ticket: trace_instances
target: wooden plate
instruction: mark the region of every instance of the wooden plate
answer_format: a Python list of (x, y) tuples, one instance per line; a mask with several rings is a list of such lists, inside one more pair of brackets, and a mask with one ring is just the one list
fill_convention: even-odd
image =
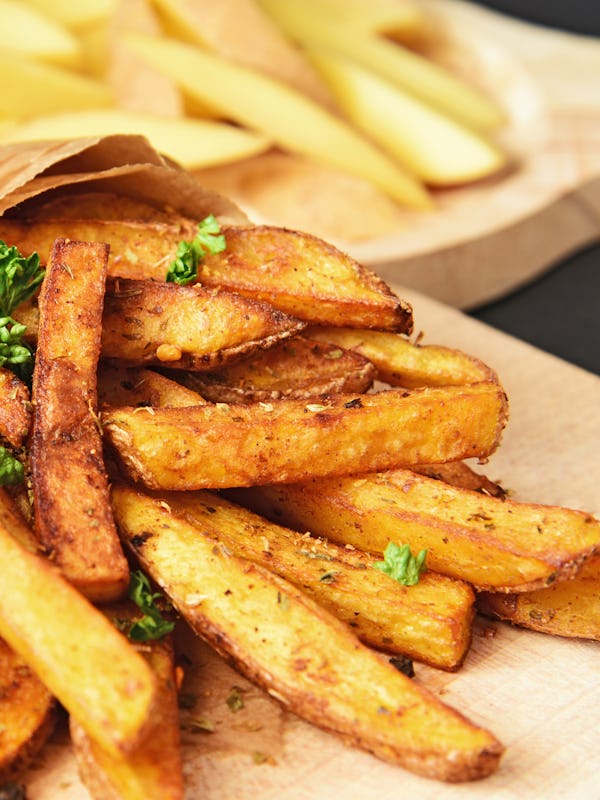
[[(599, 643), (561, 639), (516, 629), (500, 623), (478, 620), (472, 649), (462, 670), (453, 675), (417, 665), (417, 680), (439, 693), (443, 700), (492, 730), (508, 748), (496, 776), (470, 785), (445, 785), (417, 777), (344, 745), (334, 738), (282, 711), (275, 701), (251, 686), (202, 645), (186, 639), (183, 644), (194, 665), (185, 690), (197, 693), (198, 705), (189, 713), (215, 722), (216, 733), (194, 734), (183, 732), (188, 800), (332, 800), (395, 800), (399, 795), (429, 800), (519, 800), (552, 797), (587, 800), (598, 796), (597, 733), (600, 722)], [(566, 505), (600, 513), (597, 478), (600, 467), (600, 379), (490, 328), (415, 292), (403, 292), (413, 303), (417, 326), (425, 332), (427, 340), (459, 347), (483, 359), (497, 370), (508, 392), (512, 416), (501, 447), (485, 469), (490, 477), (501, 480), (519, 499)], [(64, 732), (59, 731), (36, 766), (25, 777), (28, 800), (87, 800)], [(225, 703), (234, 685), (244, 689), (245, 708), (234, 715)]]
[(432, 213), (411, 213), (398, 209), (360, 181), (280, 153), (268, 153), (240, 165), (201, 172), (200, 179), (235, 200), (255, 222), (268, 221), (308, 230), (332, 241), (390, 281), (398, 281), (452, 305), (465, 309), (492, 300), (533, 279), (572, 251), (600, 239), (600, 93), (597, 88), (600, 71), (600, 42), (523, 23), (460, 0), (425, 0), (439, 31), (435, 57), (477, 82), (506, 108), (510, 120), (501, 138), (515, 159), (515, 167), (499, 178), (437, 194), (438, 210)]

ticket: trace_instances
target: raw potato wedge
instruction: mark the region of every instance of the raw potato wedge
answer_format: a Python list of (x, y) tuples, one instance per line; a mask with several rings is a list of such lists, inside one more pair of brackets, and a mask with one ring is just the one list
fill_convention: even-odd
[[(107, 752), (87, 734), (83, 727), (75, 718), (71, 717), (69, 723), (71, 738), (81, 778), (95, 800), (183, 800), (184, 795), (174, 654), (171, 637), (167, 636), (159, 640), (152, 640), (133, 646), (149, 665), (157, 680), (157, 698), (151, 725), (140, 744), (130, 752), (117, 755)], [(106, 616), (117, 618), (120, 624), (134, 620), (140, 616), (139, 609), (128, 604), (105, 607)]]
[(4, 640), (0, 639), (0, 785), (17, 777), (40, 751), (52, 732), (56, 721), (56, 703), (52, 695), (23, 659), (23, 658), (12, 650)]
[(181, 286), (174, 283), (158, 283), (151, 281), (124, 281), (118, 280), (107, 287), (102, 325), (102, 357), (131, 365), (157, 364), (175, 369), (212, 370), (244, 355), (268, 347), (303, 330), (306, 324), (262, 302), (217, 289), (207, 289), (198, 284), (191, 286)]
[(427, 565), (434, 571), (467, 581), (478, 588), (504, 592), (521, 592), (550, 585), (556, 581), (571, 578), (600, 546), (600, 522), (587, 513), (558, 507), (521, 503), (451, 486), (408, 470), (393, 470), (359, 477), (320, 479), (314, 478), (301, 485), (262, 487), (251, 490), (252, 508), (284, 525), (376, 553), (382, 553), (389, 542), (408, 543), (413, 551), (428, 549)]
[(312, 341), (301, 336), (297, 336), (292, 339), (269, 349), (247, 360), (232, 365), (217, 372), (206, 374), (177, 373), (176, 378), (211, 402), (239, 403), (266, 402), (283, 398), (312, 398), (332, 392), (363, 393), (370, 389), (375, 378), (376, 369), (367, 359), (351, 351), (345, 351), (333, 345)]
[(30, 451), (36, 534), (66, 578), (93, 601), (103, 602), (121, 597), (127, 589), (129, 572), (110, 510), (107, 479), (102, 454), (102, 441), (97, 418), (96, 373), (99, 351), (107, 256), (107, 245), (59, 240), (54, 247), (39, 296), (40, 318), (32, 394), (34, 414)]
[(173, 380), (151, 370), (142, 368), (126, 368), (102, 363), (99, 368), (98, 375), (98, 398), (100, 407), (111, 407), (126, 405), (140, 407), (166, 407), (171, 406), (182, 407), (202, 404), (203, 400), (198, 394)]
[(412, 327), (412, 310), (409, 304), (397, 297), (382, 279), (336, 248), (319, 238), (305, 233), (267, 225), (251, 227), (233, 227), (225, 229), (226, 248), (221, 254), (208, 256), (202, 263), (199, 279), (204, 285), (216, 285), (244, 295), (259, 298), (286, 312), (312, 323), (354, 327), (368, 327), (410, 334)]
[(426, 776), (448, 781), (465, 781), (484, 777), (496, 769), (503, 747), (492, 734), (473, 725), (390, 665), (387, 660), (360, 644), (348, 628), (286, 581), (255, 564), (224, 552), (212, 539), (172, 513), (157, 500), (127, 487), (119, 486), (113, 488), (113, 505), (121, 533), (144, 567), (160, 585), (194, 630), (249, 678), (271, 694), (293, 712), (384, 759)]
[(73, 34), (52, 19), (25, 3), (14, 0), (0, 0), (0, 27), (7, 43), (10, 43), (10, 49), (28, 57), (76, 69), (82, 65), (81, 44)]
[(338, 618), (350, 625), (357, 637), (367, 644), (389, 653), (404, 654), (442, 669), (455, 670), (461, 665), (470, 643), (473, 615), (474, 593), (467, 584), (428, 572), (422, 575), (417, 585), (407, 588), (372, 567), (377, 559), (357, 550), (351, 550), (278, 526), (210, 492), (185, 492), (161, 494), (174, 515), (182, 517), (206, 536), (212, 536), (229, 551), (260, 565), (291, 582)]
[(5, 440), (14, 447), (20, 448), (29, 433), (32, 418), (29, 390), (25, 385), (11, 370), (0, 367), (0, 438)]
[[(409, 305), (398, 298), (381, 279), (333, 246), (312, 235), (273, 226), (235, 227), (224, 226), (222, 230), (226, 240), (226, 251), (205, 257), (200, 268), (199, 281), (206, 286), (218, 287), (266, 302), (287, 313), (312, 323), (353, 327), (370, 327), (407, 333), (412, 330), (412, 311)], [(110, 245), (108, 273), (113, 277), (164, 281), (180, 240), (193, 240), (197, 230), (196, 222), (182, 220), (172, 224), (106, 220), (16, 220), (0, 218), (0, 238), (12, 242), (25, 256), (37, 251), (43, 264), (46, 260), (56, 237), (105, 242)]]
[(129, 476), (151, 488), (177, 490), (232, 487), (306, 480), (318, 476), (360, 473), (398, 466), (488, 456), (498, 444), (506, 418), (506, 400), (503, 391), (495, 384), (480, 383), (469, 386), (406, 391), (394, 390), (364, 395), (330, 395), (325, 402), (311, 403), (301, 400), (280, 400), (272, 404), (198, 406), (185, 409), (166, 408), (146, 411), (129, 407), (109, 410), (102, 414), (105, 437)]
[(600, 640), (600, 556), (594, 556), (587, 561), (573, 579), (559, 582), (548, 588), (535, 591), (515, 594), (480, 593), (477, 598), (477, 609), (485, 615), (511, 622), (515, 625), (544, 633), (566, 637)]
[(350, 328), (322, 327), (311, 327), (306, 335), (319, 341), (327, 342), (356, 352), (368, 359), (377, 367), (378, 379), (393, 386), (404, 386), (408, 388), (416, 388), (424, 386), (437, 386), (460, 385), (482, 381), (497, 381), (496, 373), (489, 367), (478, 359), (462, 351), (438, 345), (426, 345), (414, 344), (404, 337), (383, 331), (371, 330), (354, 330)]
[(147, 664), (115, 627), (70, 584), (63, 578), (49, 561), (27, 551), (0, 523), (0, 558), (2, 562), (3, 590), (0, 594), (0, 635), (19, 654), (70, 713), (77, 718), (91, 736), (111, 753), (130, 751), (143, 739), (153, 714), (156, 695), (156, 680)]

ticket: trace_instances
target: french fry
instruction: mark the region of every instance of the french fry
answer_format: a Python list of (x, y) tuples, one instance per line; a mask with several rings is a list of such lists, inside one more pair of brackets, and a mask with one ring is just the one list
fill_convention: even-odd
[(30, 452), (36, 533), (68, 580), (91, 599), (100, 602), (117, 599), (126, 591), (129, 578), (128, 566), (121, 548), (110, 509), (107, 480), (102, 455), (102, 442), (97, 420), (96, 370), (100, 345), (102, 308), (108, 248), (104, 245), (56, 240), (40, 294), (40, 322), (32, 394), (34, 413)]
[[(363, 328), (371, 327), (410, 334), (412, 327), (412, 312), (409, 305), (397, 297), (381, 279), (335, 247), (312, 235), (273, 226), (235, 227), (224, 226), (222, 230), (226, 241), (226, 251), (204, 257), (199, 272), (199, 281), (206, 286), (222, 288), (252, 298), (265, 301), (284, 312), (312, 323)], [(44, 264), (56, 237), (105, 242), (110, 245), (108, 272), (113, 277), (141, 280), (149, 278), (163, 282), (180, 240), (193, 240), (198, 226), (192, 220), (173, 223), (125, 222), (113, 220), (15, 220), (0, 218), (0, 238), (14, 243), (23, 254), (28, 255), (36, 251)]]
[(108, 410), (102, 414), (105, 437), (129, 476), (151, 488), (181, 490), (242, 486), (306, 480), (318, 476), (368, 472), (398, 466), (487, 456), (497, 447), (506, 418), (506, 398), (501, 388), (491, 382), (467, 386), (406, 391), (393, 389), (375, 394), (357, 395), (331, 395), (323, 402), (312, 404), (302, 400), (280, 400), (272, 404), (198, 406), (185, 409), (170, 408), (145, 410), (128, 407)]
[(0, 784), (13, 780), (32, 761), (42, 748), (53, 730), (56, 719), (56, 703), (52, 695), (21, 657), (10, 648), (4, 640), (0, 640)]
[(252, 563), (225, 552), (211, 538), (172, 513), (158, 500), (124, 486), (113, 487), (113, 504), (121, 535), (193, 629), (246, 675), (297, 714), (380, 757), (427, 776), (449, 781), (464, 781), (484, 777), (496, 769), (503, 747), (490, 733), (475, 726), (358, 642), (347, 626), (335, 619), (286, 581)]
[(521, 503), (451, 486), (408, 470), (394, 470), (376, 474), (345, 478), (311, 479), (303, 484), (254, 488), (247, 494), (248, 502), (254, 510), (287, 526), (352, 545), (373, 553), (382, 553), (390, 541), (409, 544), (413, 551), (428, 549), (428, 567), (434, 571), (467, 581), (478, 588), (502, 592), (521, 592), (548, 586), (556, 581), (571, 578), (600, 546), (600, 522), (587, 513), (558, 507)]
[(153, 713), (156, 694), (156, 680), (145, 661), (131, 646), (122, 634), (64, 578), (47, 560), (28, 551), (0, 523), (0, 557), (2, 561), (3, 590), (0, 594), (0, 636), (20, 655), (57, 699), (79, 720), (89, 734), (111, 753), (130, 751), (143, 739)]
[(364, 393), (372, 386), (376, 371), (372, 363), (358, 354), (335, 346), (313, 341), (300, 336), (296, 337), (273, 347), (253, 357), (231, 365), (217, 372), (207, 374), (179, 373), (176, 378), (211, 402), (239, 403), (266, 402), (286, 398), (309, 398), (335, 392)]
[(272, 345), (305, 329), (304, 323), (273, 308), (268, 304), (217, 289), (206, 289), (200, 285), (182, 286), (172, 283), (158, 283), (151, 281), (117, 281), (107, 288), (102, 325), (102, 357), (131, 365), (154, 364), (176, 369), (211, 370), (241, 356)]
[(126, 405), (140, 407), (148, 406), (157, 407), (177, 406), (182, 407), (202, 404), (203, 399), (195, 392), (155, 371), (142, 368), (125, 368), (101, 363), (98, 374), (98, 398), (100, 407), (111, 407)]
[(496, 373), (480, 360), (459, 350), (437, 345), (426, 345), (414, 344), (401, 336), (383, 331), (371, 330), (355, 330), (348, 328), (324, 327), (310, 327), (306, 335), (319, 341), (327, 342), (356, 352), (368, 359), (377, 367), (378, 379), (393, 386), (404, 386), (409, 389), (427, 386), (459, 385), (482, 381), (497, 381)]
[(518, 626), (545, 633), (564, 637), (600, 640), (600, 556), (594, 556), (587, 561), (573, 579), (559, 582), (548, 588), (535, 591), (516, 594), (501, 594), (486, 592), (478, 594), (477, 601), (478, 610), (485, 615), (510, 622)]
[(4, 439), (14, 447), (18, 448), (22, 446), (29, 433), (31, 422), (31, 408), (28, 388), (12, 371), (0, 367), (0, 437)]
[[(150, 667), (157, 680), (157, 698), (151, 725), (139, 745), (130, 752), (116, 755), (105, 750), (87, 734), (81, 724), (72, 716), (69, 721), (71, 738), (81, 778), (95, 800), (183, 800), (182, 757), (180, 747), (179, 720), (173, 646), (170, 636), (132, 646), (139, 652)], [(122, 621), (133, 621), (140, 616), (139, 609), (128, 604), (106, 607), (105, 613)]]
[(210, 492), (185, 492), (160, 495), (173, 513), (221, 543), (229, 552), (256, 563), (288, 580), (337, 617), (350, 625), (358, 638), (376, 648), (390, 653), (403, 654), (445, 670), (458, 669), (470, 645), (474, 595), (469, 585), (432, 573), (424, 573), (416, 586), (403, 586), (372, 567), (377, 559), (357, 550), (351, 550), (278, 526)]

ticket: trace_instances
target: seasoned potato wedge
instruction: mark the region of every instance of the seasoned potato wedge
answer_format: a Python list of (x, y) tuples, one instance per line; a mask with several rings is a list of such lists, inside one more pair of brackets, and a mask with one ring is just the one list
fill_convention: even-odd
[(52, 695), (23, 659), (23, 658), (12, 650), (4, 640), (0, 639), (0, 785), (15, 778), (31, 761), (39, 752), (52, 732), (56, 719), (56, 703)]
[(376, 553), (382, 553), (389, 541), (410, 545), (412, 550), (428, 549), (428, 566), (434, 571), (467, 581), (476, 587), (506, 592), (520, 592), (542, 587), (572, 577), (600, 546), (600, 522), (587, 513), (558, 507), (521, 503), (451, 486), (408, 470), (394, 470), (376, 474), (345, 478), (313, 479), (301, 485), (262, 487), (251, 490), (252, 508), (284, 525)]
[(515, 594), (480, 593), (477, 598), (478, 610), (483, 614), (511, 622), (518, 626), (545, 633), (567, 637), (600, 640), (600, 556), (594, 556), (587, 561), (573, 579), (559, 582), (548, 588), (535, 591)]
[(259, 564), (289, 581), (308, 594), (320, 605), (351, 626), (359, 639), (380, 650), (405, 655), (443, 669), (452, 670), (460, 667), (470, 643), (474, 593), (467, 584), (427, 571), (414, 586), (404, 586), (373, 568), (376, 558), (357, 550), (352, 550), (281, 527), (210, 492), (161, 493), (172, 512), (217, 540), (232, 553)]
[(125, 486), (113, 488), (113, 506), (122, 536), (194, 630), (244, 673), (295, 713), (382, 758), (430, 777), (451, 781), (463, 781), (484, 777), (495, 770), (502, 751), (502, 745), (487, 731), (477, 728), (394, 668), (386, 660), (359, 643), (349, 629), (288, 582), (262, 568), (215, 545), (215, 540), (168, 510), (158, 498), (152, 498)]
[[(380, 278), (331, 245), (312, 235), (273, 226), (236, 227), (222, 227), (227, 247), (222, 253), (206, 256), (200, 267), (199, 281), (206, 286), (220, 288), (266, 302), (286, 313), (315, 324), (381, 329), (409, 333), (412, 328), (412, 310), (407, 303), (399, 299)], [(110, 244), (109, 275), (127, 279), (151, 279), (163, 281), (181, 240), (194, 240), (197, 224), (191, 221), (170, 224), (93, 220), (54, 220), (32, 221), (0, 218), (0, 238), (14, 243), (25, 256), (36, 250), (44, 263), (48, 257), (54, 240), (57, 236)]]
[(298, 335), (257, 355), (210, 374), (182, 373), (176, 378), (211, 402), (239, 403), (266, 402), (283, 398), (309, 398), (335, 392), (364, 393), (373, 385), (376, 369), (368, 360), (357, 354), (326, 343), (312, 341)]
[(426, 345), (414, 344), (404, 337), (389, 332), (373, 330), (354, 330), (350, 328), (320, 327), (311, 327), (307, 333), (309, 337), (357, 352), (371, 361), (377, 367), (378, 379), (391, 385), (412, 388), (427, 386), (460, 385), (482, 381), (497, 381), (497, 376), (492, 369), (476, 358), (461, 351), (437, 345)]
[[(185, 220), (176, 210), (155, 207), (145, 200), (131, 196), (109, 192), (96, 191), (61, 195), (47, 199), (45, 195), (32, 201), (27, 211), (28, 221), (35, 228), (42, 221), (51, 222), (71, 220), (85, 220), (122, 221), (176, 224)], [(21, 236), (24, 232), (23, 227), (19, 225), (14, 230)], [(8, 220), (0, 219), (0, 227)], [(49, 227), (48, 232), (55, 229)], [(40, 230), (44, 230), (43, 225)]]
[(473, 470), (463, 462), (458, 461), (441, 464), (418, 465), (413, 471), (456, 487), (466, 489), (502, 499), (506, 498), (507, 493), (501, 485), (491, 480), (486, 476)]
[(152, 717), (156, 695), (156, 679), (145, 661), (131, 646), (124, 636), (62, 576), (50, 562), (28, 551), (0, 523), (0, 554), (3, 590), (0, 594), (0, 634), (14, 651), (18, 653), (59, 701), (77, 718), (91, 736), (110, 752), (129, 751), (142, 740)]
[[(152, 640), (133, 646), (149, 665), (157, 680), (157, 698), (151, 725), (139, 745), (130, 752), (116, 755), (106, 751), (88, 735), (80, 723), (72, 716), (69, 721), (71, 738), (81, 778), (95, 800), (183, 800), (183, 781), (174, 655), (171, 639), (168, 635), (159, 640)], [(129, 622), (139, 618), (140, 611), (133, 603), (107, 606), (104, 611), (110, 617)]]
[(0, 438), (5, 440), (14, 447), (18, 448), (22, 446), (29, 433), (31, 422), (31, 407), (28, 388), (12, 371), (0, 367)]
[(100, 408), (126, 405), (140, 407), (148, 406), (155, 407), (164, 407), (171, 406), (182, 407), (202, 404), (203, 398), (195, 392), (179, 383), (152, 370), (143, 368), (128, 368), (102, 363), (99, 368), (98, 375), (98, 399)]
[[(22, 547), (33, 553), (38, 553), (42, 552), (42, 546), (20, 510), (19, 496), (16, 497), (9, 493), (8, 488), (0, 487), (0, 526), (3, 526)], [(21, 491), (22, 483), (19, 488)]]
[(56, 240), (40, 294), (40, 322), (32, 392), (34, 415), (30, 452), (36, 533), (68, 580), (91, 599), (100, 602), (117, 599), (126, 591), (129, 578), (128, 566), (120, 545), (110, 508), (107, 479), (102, 456), (102, 441), (97, 418), (96, 371), (100, 347), (101, 324), (107, 257), (107, 245)]
[(267, 304), (216, 289), (206, 289), (199, 285), (189, 286), (148, 281), (115, 281), (107, 290), (102, 327), (102, 357), (133, 365), (158, 364), (164, 367), (198, 370), (213, 369), (243, 355), (271, 345), (303, 330), (305, 324), (273, 308)]
[(351, 474), (414, 464), (488, 456), (497, 445), (506, 419), (506, 399), (502, 389), (495, 384), (480, 383), (471, 386), (424, 389), (411, 392), (395, 390), (363, 395), (331, 395), (324, 402), (312, 404), (302, 400), (280, 400), (270, 404), (196, 406), (184, 409), (168, 408), (146, 411), (129, 407), (108, 410), (102, 414), (105, 437), (130, 477), (152, 488), (177, 490), (242, 486), (306, 480), (312, 476)]

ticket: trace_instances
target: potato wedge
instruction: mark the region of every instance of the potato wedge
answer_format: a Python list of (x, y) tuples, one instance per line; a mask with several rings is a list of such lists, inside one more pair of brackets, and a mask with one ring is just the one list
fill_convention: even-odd
[[(37, 198), (31, 201), (28, 207), (28, 220), (31, 227), (35, 228), (42, 222), (51, 222), (71, 220), (86, 220), (119, 221), (178, 224), (186, 219), (173, 209), (155, 207), (148, 201), (131, 196), (101, 191), (79, 193)], [(22, 225), (17, 224), (15, 232), (22, 237), (26, 235)], [(9, 220), (0, 218), (0, 225)], [(42, 242), (47, 238), (43, 233), (40, 238)]]
[(478, 588), (504, 592), (523, 592), (572, 577), (600, 547), (600, 522), (587, 513), (558, 507), (521, 503), (451, 486), (408, 470), (394, 470), (358, 477), (310, 480), (301, 485), (262, 487), (250, 490), (251, 508), (282, 524), (351, 545), (373, 553), (382, 553), (389, 541), (408, 543), (413, 551), (428, 549), (427, 565), (434, 571), (467, 581)]
[(32, 394), (34, 413), (30, 452), (36, 531), (40, 540), (69, 581), (93, 601), (103, 602), (121, 597), (127, 589), (129, 572), (110, 510), (107, 479), (102, 456), (102, 442), (97, 420), (96, 371), (100, 346), (101, 325), (107, 257), (107, 245), (56, 240), (40, 294), (40, 319)]
[(53, 694), (80, 722), (91, 736), (110, 752), (130, 751), (143, 739), (153, 713), (156, 693), (156, 680), (146, 662), (131, 646), (124, 636), (62, 576), (49, 561), (27, 551), (0, 523), (0, 558), (2, 562), (3, 590), (0, 594), (0, 634), (34, 671)]
[(179, 383), (151, 370), (142, 368), (125, 368), (102, 363), (99, 368), (98, 375), (98, 393), (99, 407), (111, 407), (126, 405), (141, 407), (147, 406), (158, 407), (176, 406), (183, 407), (202, 404), (202, 397)]
[(494, 618), (508, 621), (518, 626), (545, 633), (564, 637), (600, 640), (600, 556), (594, 556), (587, 561), (573, 579), (559, 582), (548, 588), (535, 591), (516, 594), (479, 593), (477, 599), (477, 607), (480, 612)]
[(21, 447), (29, 433), (32, 416), (29, 391), (26, 385), (11, 371), (5, 368), (0, 368), (0, 438), (5, 440), (15, 448)]
[(0, 785), (15, 778), (24, 769), (40, 751), (53, 730), (56, 719), (56, 703), (52, 695), (27, 664), (22, 657), (13, 651), (4, 640), (0, 639)]
[(486, 476), (475, 471), (463, 462), (450, 462), (443, 464), (423, 465), (413, 468), (413, 471), (462, 489), (466, 489), (502, 499), (506, 499), (507, 493), (501, 485), (491, 480)]
[[(86, 733), (80, 722), (71, 716), (69, 723), (71, 738), (81, 778), (95, 800), (183, 800), (184, 795), (174, 655), (171, 638), (167, 636), (160, 639), (132, 645), (149, 665), (157, 680), (157, 698), (151, 725), (141, 743), (129, 753), (122, 753), (117, 756), (106, 751)], [(131, 622), (140, 616), (139, 609), (131, 604), (121, 604), (108, 606), (104, 610), (108, 617)]]
[[(334, 247), (315, 236), (272, 226), (236, 227), (222, 228), (226, 241), (226, 251), (205, 257), (200, 268), (199, 281), (206, 286), (223, 288), (251, 298), (262, 300), (287, 313), (315, 324), (382, 329), (407, 333), (412, 330), (412, 311), (409, 305), (397, 297), (380, 278)], [(109, 274), (114, 277), (163, 281), (181, 240), (193, 240), (197, 229), (196, 223), (188, 220), (171, 224), (106, 220), (19, 220), (0, 218), (0, 238), (15, 245), (26, 256), (36, 251), (45, 264), (56, 237), (105, 242), (110, 245)]]
[(13, 497), (6, 488), (0, 486), (0, 525), (4, 527), (21, 546), (32, 553), (38, 554), (42, 552), (42, 546), (27, 521), (25, 516), (21, 513), (18, 497)]
[(388, 332), (372, 330), (354, 330), (349, 328), (323, 327), (311, 327), (306, 335), (311, 338), (357, 352), (367, 358), (377, 367), (378, 379), (393, 386), (403, 386), (407, 388), (418, 388), (424, 386), (460, 385), (482, 381), (497, 381), (496, 373), (480, 360), (459, 350), (437, 345), (414, 344), (404, 337)]
[(332, 395), (318, 404), (300, 400), (281, 400), (271, 404), (197, 406), (185, 409), (156, 409), (149, 413), (130, 407), (108, 410), (102, 414), (105, 437), (130, 477), (152, 488), (179, 490), (232, 487), (305, 480), (312, 476), (352, 474), (405, 465), (487, 456), (497, 446), (506, 417), (506, 401), (503, 391), (495, 384), (480, 383), (471, 386), (416, 390), (412, 392), (391, 389), (377, 394), (357, 395)]
[(158, 498), (151, 498), (128, 487), (120, 486), (113, 488), (113, 505), (121, 534), (146, 569), (156, 579), (192, 628), (247, 676), (300, 716), (387, 760), (427, 776), (455, 782), (481, 778), (495, 770), (503, 747), (490, 733), (475, 726), (398, 671), (378, 655), (359, 643), (348, 628), (287, 582), (256, 565), (225, 552), (214, 540), (167, 510)]
[(130, 365), (155, 364), (176, 369), (213, 370), (245, 354), (268, 347), (305, 329), (305, 323), (275, 309), (268, 304), (217, 289), (206, 289), (200, 285), (182, 286), (172, 283), (158, 283), (151, 281), (119, 281), (108, 285), (102, 323), (102, 357)]
[(367, 644), (389, 653), (404, 654), (442, 669), (455, 670), (461, 665), (470, 643), (474, 595), (469, 585), (430, 572), (424, 573), (416, 586), (403, 586), (372, 567), (376, 558), (357, 550), (352, 550), (278, 526), (210, 492), (161, 493), (171, 511), (202, 531), (203, 535), (213, 537), (232, 553), (262, 566), (291, 582), (338, 618), (350, 625), (357, 637)]
[(0, 0), (0, 28), (10, 45), (10, 49), (25, 56), (75, 69), (80, 68), (82, 64), (81, 44), (75, 36), (55, 21), (28, 4), (11, 0)]
[(334, 392), (364, 393), (372, 386), (376, 371), (372, 363), (358, 354), (324, 343), (312, 341), (301, 336), (297, 336), (257, 355), (213, 373), (202, 374), (192, 373), (178, 373), (176, 378), (211, 402), (240, 403), (265, 402), (286, 398), (310, 398)]

